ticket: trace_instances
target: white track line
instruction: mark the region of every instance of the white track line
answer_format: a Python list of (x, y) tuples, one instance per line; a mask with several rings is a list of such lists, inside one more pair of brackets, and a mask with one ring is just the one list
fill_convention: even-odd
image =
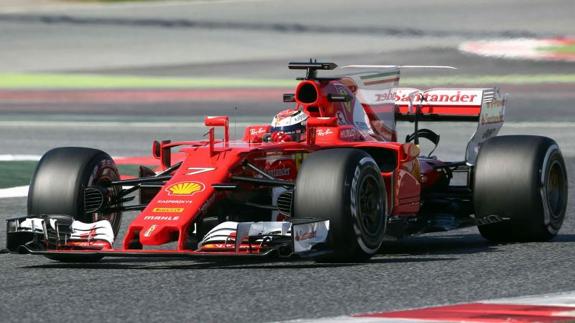
[[(0, 199), (9, 198), (27, 197), (28, 195), (29, 185), (24, 185), (26, 186), (21, 186), (8, 188), (0, 189)], [(124, 186), (121, 188), (125, 189), (132, 188), (129, 186)]]
[(41, 155), (29, 155), (9, 154), (3, 154), (5, 155), (0, 155), (0, 161), (39, 161), (41, 157)]
[(21, 186), (9, 188), (0, 189), (0, 199), (5, 198), (26, 197), (28, 193), (28, 190), (29, 186), (25, 185), (27, 186)]

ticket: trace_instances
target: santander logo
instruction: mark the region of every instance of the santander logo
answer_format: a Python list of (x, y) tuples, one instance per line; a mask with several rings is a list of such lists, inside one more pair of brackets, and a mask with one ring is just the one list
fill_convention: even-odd
[[(416, 95), (412, 95), (412, 103), (417, 104), (422, 103), (428, 105), (481, 105), (482, 101), (482, 90), (455, 90), (457, 89), (443, 90), (439, 89), (422, 92), (422, 96)], [(408, 105), (410, 101), (410, 95), (417, 89), (398, 89), (395, 94), (395, 103), (399, 105)], [(421, 103), (421, 97), (424, 98), (423, 99)]]

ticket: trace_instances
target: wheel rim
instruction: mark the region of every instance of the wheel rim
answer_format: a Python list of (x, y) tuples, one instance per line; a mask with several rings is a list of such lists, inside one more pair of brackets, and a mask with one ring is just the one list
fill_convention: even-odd
[(559, 162), (555, 160), (550, 167), (546, 183), (547, 201), (551, 215), (552, 224), (558, 222), (556, 221), (561, 221), (562, 216), (566, 198), (566, 186), (564, 169)]
[(383, 224), (382, 209), (383, 209), (382, 192), (379, 183), (375, 177), (371, 175), (364, 177), (360, 184), (358, 193), (359, 199), (358, 218), (362, 232), (369, 236), (379, 236), (379, 233)]

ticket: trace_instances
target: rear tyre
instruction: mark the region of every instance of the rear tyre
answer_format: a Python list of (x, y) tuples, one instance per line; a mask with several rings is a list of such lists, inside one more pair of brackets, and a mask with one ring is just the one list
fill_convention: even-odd
[[(50, 150), (41, 159), (31, 180), (28, 197), (28, 217), (54, 214), (70, 216), (79, 221), (86, 223), (90, 223), (102, 220), (107, 220), (111, 223), (115, 236), (119, 232), (121, 220), (121, 212), (101, 213), (88, 214), (84, 212), (84, 199), (83, 192), (85, 187), (90, 186), (107, 184), (120, 178), (116, 165), (110, 156), (102, 151), (94, 149), (77, 147), (63, 147)], [(97, 261), (102, 257), (58, 255), (49, 258), (62, 261)], [(109, 188), (110, 197), (117, 196), (120, 191), (120, 187)]]
[(547, 137), (533, 136), (500, 136), (490, 139), (482, 144), (475, 167), (473, 195), (476, 215), (481, 235), (488, 240), (495, 242), (534, 241), (547, 241), (554, 237), (560, 229), (565, 216), (568, 192), (566, 167), (560, 150), (555, 141)]
[(331, 221), (326, 246), (335, 253), (317, 259), (324, 261), (363, 261), (368, 259), (377, 252), (383, 240), (387, 221), (386, 210), (386, 189), (379, 168), (371, 156), (362, 150), (345, 148), (324, 150), (312, 153), (305, 159), (298, 174), (294, 196), (294, 218), (317, 218)]

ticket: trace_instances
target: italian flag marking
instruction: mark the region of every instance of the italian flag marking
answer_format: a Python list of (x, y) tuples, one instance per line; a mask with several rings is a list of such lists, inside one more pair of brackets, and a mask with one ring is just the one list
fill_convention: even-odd
[(398, 82), (399, 80), (399, 72), (394, 71), (394, 72), (375, 73), (375, 74), (368, 75), (362, 76), (360, 77), (362, 81), (363, 81), (365, 85), (371, 85), (387, 83), (394, 82)]

